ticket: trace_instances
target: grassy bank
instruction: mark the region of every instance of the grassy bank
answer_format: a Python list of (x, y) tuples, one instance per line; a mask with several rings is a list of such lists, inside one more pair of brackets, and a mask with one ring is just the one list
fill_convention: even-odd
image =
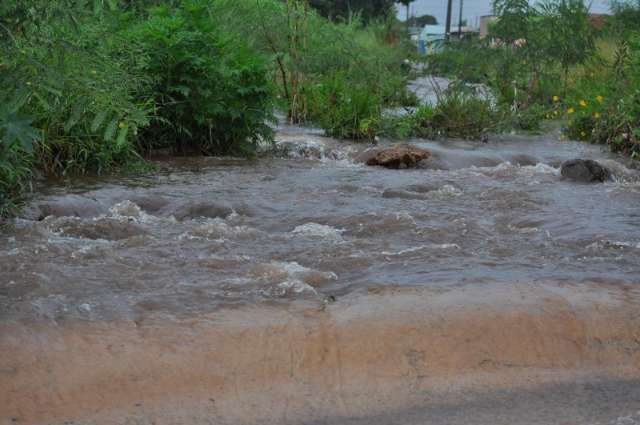
[(10, 0), (0, 6), (0, 133), (0, 215), (10, 214), (24, 194), (29, 191), (34, 171), (47, 175), (71, 175), (139, 169), (145, 154), (155, 148), (171, 148), (175, 153), (252, 156), (259, 144), (272, 141), (272, 132), (268, 124), (277, 108), (282, 109), (294, 123), (315, 123), (334, 136), (357, 139), (374, 137), (383, 107), (414, 102), (406, 91), (406, 70), (400, 68), (409, 51), (398, 23), (392, 18), (378, 22), (371, 18), (366, 26), (355, 16), (348, 20), (332, 21), (320, 16), (306, 1), (252, 0), (84, 1)]
[[(544, 120), (561, 120), (565, 122), (564, 133), (567, 138), (605, 144), (635, 158), (640, 154), (640, 2), (613, 3), (614, 14), (605, 27), (596, 30), (590, 23), (587, 7), (581, 0), (547, 1), (534, 5), (517, 0), (496, 0), (494, 5), (500, 17), (485, 40), (454, 41), (441, 53), (427, 59), (428, 73), (450, 77), (461, 83), (480, 83), (490, 88), (496, 99), (469, 107), (469, 100), (462, 102), (458, 83), (445, 97), (446, 103), (456, 108), (446, 110), (439, 106), (422, 108), (406, 126), (413, 135), (423, 132), (474, 138), (479, 130), (488, 126), (494, 131), (509, 129), (537, 131)], [(464, 115), (463, 126), (440, 125), (433, 117)]]

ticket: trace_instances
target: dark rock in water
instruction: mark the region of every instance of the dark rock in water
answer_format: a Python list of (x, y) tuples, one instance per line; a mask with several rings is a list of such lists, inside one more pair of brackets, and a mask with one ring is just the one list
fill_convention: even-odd
[(224, 204), (209, 202), (190, 202), (176, 208), (169, 213), (179, 220), (183, 220), (203, 217), (204, 218), (225, 218), (233, 213), (233, 209), (229, 206)]
[(129, 200), (139, 206), (141, 210), (145, 211), (147, 213), (151, 214), (156, 212), (168, 205), (169, 201), (165, 198), (159, 195), (150, 194), (152, 195), (134, 195), (128, 198)]
[(541, 162), (539, 159), (533, 156), (528, 155), (524, 154), (516, 154), (510, 158), (510, 162), (511, 162), (518, 165), (519, 166), (534, 166)]
[(137, 223), (111, 219), (101, 219), (93, 221), (61, 219), (62, 221), (52, 223), (52, 230), (60, 232), (66, 236), (77, 238), (96, 240), (100, 239), (105, 240), (117, 241), (126, 239), (137, 236), (142, 236), (148, 234), (147, 230)]
[(386, 149), (378, 150), (372, 157), (366, 160), (366, 164), (370, 166), (381, 166), (394, 169), (415, 168), (419, 162), (430, 157), (432, 152), (411, 146), (405, 146), (399, 145)]
[(108, 212), (108, 208), (95, 200), (78, 195), (64, 195), (66, 196), (53, 200), (40, 202), (25, 209), (22, 215), (23, 218), (34, 220), (42, 220), (48, 216), (63, 217), (95, 218)]
[(396, 199), (419, 200), (424, 200), (429, 198), (428, 193), (438, 189), (438, 187), (434, 185), (422, 184), (418, 184), (416, 185), (410, 185), (404, 188), (400, 189), (387, 189), (383, 192), (382, 197), (389, 199)]
[(561, 166), (561, 174), (564, 178), (584, 183), (603, 182), (610, 179), (611, 175), (610, 171), (608, 169), (597, 162), (592, 160), (575, 159), (573, 160), (565, 161)]

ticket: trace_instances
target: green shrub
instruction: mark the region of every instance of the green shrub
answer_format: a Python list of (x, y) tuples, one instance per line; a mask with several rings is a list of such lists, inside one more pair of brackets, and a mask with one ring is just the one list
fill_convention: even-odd
[(152, 10), (149, 18), (130, 33), (131, 40), (146, 56), (140, 70), (152, 80), (150, 90), (155, 104), (157, 117), (143, 136), (146, 146), (175, 146), (179, 151), (194, 150), (209, 154), (251, 154), (260, 141), (271, 140), (271, 131), (266, 122), (271, 116), (273, 102), (266, 64), (262, 57), (241, 42), (223, 34), (210, 17), (215, 11), (208, 0), (184, 0), (179, 8), (159, 7)]
[(545, 105), (533, 104), (526, 108), (519, 109), (514, 113), (512, 115), (512, 127), (521, 130), (528, 132), (537, 132), (541, 130), (541, 124), (544, 120), (546, 116), (549, 116), (549, 110)]
[(368, 85), (350, 81), (343, 75), (336, 74), (330, 76), (318, 83), (310, 89), (310, 115), (314, 121), (318, 122), (327, 133), (334, 137), (353, 139), (374, 139), (376, 132), (376, 124), (380, 116), (380, 100), (374, 93), (370, 93)]
[(2, 79), (3, 87), (10, 88), (2, 95), (20, 112), (33, 118), (33, 126), (39, 129), (42, 136), (34, 146), (34, 153), (37, 165), (47, 173), (55, 174), (99, 172), (111, 170), (129, 161), (138, 159), (135, 147), (135, 137), (139, 128), (147, 125), (149, 106), (147, 100), (135, 98), (143, 79), (128, 72), (128, 57), (118, 51), (122, 43), (114, 34), (120, 22), (107, 16), (98, 18), (92, 14), (84, 15), (79, 12), (73, 19), (64, 16), (47, 19), (32, 26), (25, 26), (25, 36), (16, 38), (13, 44), (3, 46), (4, 57)]
[(406, 139), (414, 136), (415, 118), (414, 114), (410, 113), (399, 115), (395, 113), (390, 114), (383, 114), (377, 126), (377, 133), (381, 136), (394, 139)]
[(490, 49), (484, 42), (477, 40), (464, 40), (460, 41), (452, 41), (448, 47), (440, 52), (429, 56), (427, 60), (429, 74), (458, 79), (470, 83), (479, 83), (488, 84), (494, 71), (499, 52), (495, 49)]
[(428, 105), (420, 108), (415, 115), (415, 134), (421, 137), (433, 138), (437, 136), (476, 139), (481, 137), (485, 133), (497, 127), (501, 120), (499, 112), (495, 108), (490, 100), (479, 96), (475, 89), (458, 82), (454, 82), (439, 97), (437, 104), (433, 107)]
[(39, 134), (31, 125), (31, 119), (17, 114), (5, 103), (0, 108), (0, 220), (16, 210), (16, 203), (28, 188), (31, 175), (33, 145), (33, 141), (39, 138)]
[(589, 71), (576, 85), (575, 92), (567, 99), (567, 111), (569, 118), (565, 131), (568, 138), (609, 145), (613, 151), (619, 151), (636, 158), (640, 158), (640, 72), (640, 34), (619, 40), (614, 62), (611, 66), (596, 74)]

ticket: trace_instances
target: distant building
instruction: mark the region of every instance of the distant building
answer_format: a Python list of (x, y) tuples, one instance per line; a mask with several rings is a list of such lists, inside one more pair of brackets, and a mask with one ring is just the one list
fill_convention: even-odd
[(492, 15), (485, 15), (480, 17), (479, 37), (482, 39), (488, 36), (491, 25), (491, 24), (495, 23), (499, 19), (498, 16)]
[(469, 39), (467, 38), (477, 37), (479, 34), (479, 29), (468, 26), (464, 26), (460, 29), (456, 26), (457, 27), (452, 27), (451, 31), (451, 35), (454, 37), (459, 38)]
[(420, 34), (418, 40), (418, 51), (422, 54), (431, 54), (441, 50), (446, 37), (446, 30), (445, 26), (435, 25), (425, 25)]

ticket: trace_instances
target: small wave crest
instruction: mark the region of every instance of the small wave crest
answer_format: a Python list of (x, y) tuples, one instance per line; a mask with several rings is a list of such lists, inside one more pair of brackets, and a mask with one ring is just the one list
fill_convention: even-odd
[(345, 146), (338, 147), (322, 141), (305, 138), (306, 139), (288, 139), (276, 141), (274, 150), (278, 154), (287, 158), (294, 159), (304, 159), (319, 160), (324, 162), (329, 161), (333, 162), (336, 161), (351, 163), (350, 156), (350, 150)]
[(82, 219), (78, 217), (59, 217), (49, 216), (42, 221), (42, 226), (56, 236), (79, 239), (117, 241), (139, 236), (147, 235), (148, 231), (145, 227), (125, 217), (101, 217), (90, 219)]
[(405, 249), (398, 251), (394, 252), (386, 251), (381, 252), (382, 255), (387, 257), (396, 256), (402, 256), (419, 252), (427, 250), (460, 250), (461, 248), (458, 244), (452, 243), (445, 243), (441, 244), (436, 244), (422, 245)]
[(219, 218), (215, 218), (213, 219), (209, 219), (204, 223), (180, 235), (178, 240), (195, 239), (224, 240), (229, 239), (254, 240), (259, 236), (260, 231), (251, 227), (243, 225), (232, 225), (228, 223), (223, 219)]
[(250, 271), (250, 276), (261, 284), (262, 288), (262, 292), (269, 296), (284, 297), (291, 294), (311, 293), (317, 295), (316, 287), (337, 280), (337, 275), (332, 272), (323, 272), (305, 267), (296, 262), (285, 262), (275, 261), (268, 263), (263, 263), (253, 267)]
[(640, 242), (621, 241), (605, 240), (598, 240), (586, 246), (586, 249), (591, 250), (619, 249), (631, 248), (640, 249)]
[(549, 165), (541, 162), (534, 165), (520, 165), (514, 164), (509, 161), (506, 161), (494, 166), (484, 167), (472, 166), (468, 169), (483, 176), (498, 178), (505, 177), (512, 177), (520, 175), (527, 177), (538, 175), (545, 175), (560, 176), (560, 168)]
[(346, 231), (343, 229), (339, 229), (331, 226), (310, 222), (296, 227), (292, 230), (291, 234), (312, 238), (316, 238), (335, 241), (342, 241), (342, 234)]

